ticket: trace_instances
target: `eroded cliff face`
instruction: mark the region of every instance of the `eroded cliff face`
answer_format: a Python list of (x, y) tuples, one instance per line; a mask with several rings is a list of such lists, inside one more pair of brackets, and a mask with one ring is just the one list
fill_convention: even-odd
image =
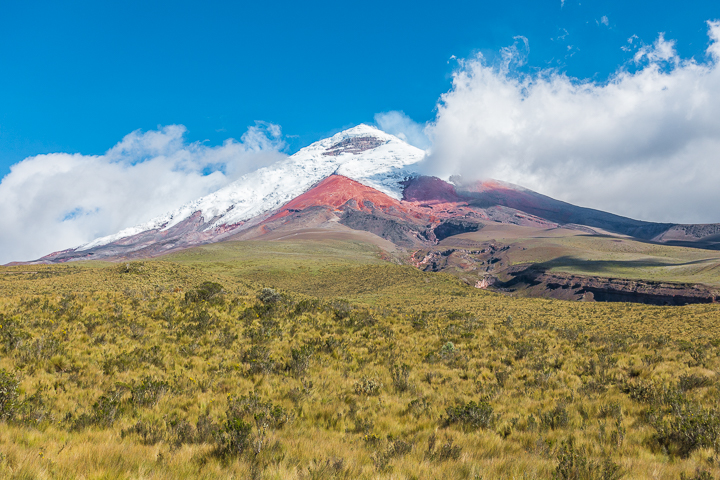
[(720, 290), (703, 285), (662, 282), (592, 276), (585, 276), (554, 272), (548, 272), (536, 265), (517, 265), (505, 272), (511, 278), (504, 282), (495, 282), (494, 287), (497, 291), (514, 292), (521, 292), (528, 296), (547, 297), (570, 300), (613, 302), (625, 302), (674, 306), (703, 303), (717, 303), (720, 299)]
[(513, 265), (508, 256), (519, 247), (495, 242), (489, 242), (470, 248), (440, 248), (420, 249), (413, 252), (409, 262), (421, 270), (453, 274), (469, 285), (501, 293), (579, 301), (626, 302), (673, 306), (700, 303), (715, 303), (720, 301), (720, 290), (700, 284), (688, 284), (637, 280), (596, 276), (589, 276), (550, 271), (544, 264), (531, 264)]

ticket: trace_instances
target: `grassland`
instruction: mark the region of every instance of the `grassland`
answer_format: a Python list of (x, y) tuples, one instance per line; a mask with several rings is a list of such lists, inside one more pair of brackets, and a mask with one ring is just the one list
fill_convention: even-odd
[(353, 242), (241, 242), (202, 247), (159, 260), (132, 263), (13, 267), (0, 268), (0, 478), (203, 478), (328, 479), (332, 478), (437, 479), (460, 478), (610, 478), (708, 479), (720, 476), (720, 308), (716, 305), (665, 307), (510, 298), (471, 288), (449, 275), (431, 274), (383, 261), (375, 247)]

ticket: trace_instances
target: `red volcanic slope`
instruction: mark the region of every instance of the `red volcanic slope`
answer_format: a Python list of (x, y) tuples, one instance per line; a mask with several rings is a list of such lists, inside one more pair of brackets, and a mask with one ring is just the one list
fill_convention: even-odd
[(371, 202), (375, 208), (396, 213), (403, 213), (415, 217), (427, 215), (410, 205), (404, 204), (379, 191), (343, 176), (337, 175), (331, 175), (323, 180), (310, 190), (292, 200), (283, 206), (281, 211), (271, 217), (268, 221), (284, 217), (295, 211), (303, 210), (315, 206), (331, 207), (338, 210), (352, 200), (357, 204), (356, 208), (360, 210), (371, 211), (365, 202)]

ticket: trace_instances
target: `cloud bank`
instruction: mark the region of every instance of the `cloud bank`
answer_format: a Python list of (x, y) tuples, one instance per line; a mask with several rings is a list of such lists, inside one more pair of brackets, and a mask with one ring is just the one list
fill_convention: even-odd
[(220, 146), (209, 147), (199, 142), (189, 143), (184, 140), (185, 127), (181, 125), (166, 126), (154, 131), (130, 133), (103, 155), (95, 156), (59, 153), (30, 157), (12, 166), (11, 172), (0, 181), (0, 264), (21, 260), (31, 260), (58, 250), (79, 245), (145, 221), (222, 187), (244, 174), (285, 157), (281, 152), (285, 146), (279, 125), (259, 122), (247, 130), (239, 142), (229, 138)]
[(638, 48), (632, 64), (619, 69), (608, 82), (602, 84), (574, 79), (553, 71), (519, 74), (512, 64), (522, 64), (524, 54), (516, 49), (503, 49), (503, 62), (491, 66), (480, 56), (462, 61), (454, 75), (451, 90), (441, 96), (435, 121), (425, 126), (424, 133), (434, 142), (426, 166), (429, 173), (445, 177), (454, 174), (477, 178), (494, 178), (516, 183), (559, 199), (644, 220), (678, 222), (720, 222), (720, 40), (720, 22), (708, 22), (709, 42), (705, 59), (679, 59), (673, 42), (660, 35), (655, 43)]

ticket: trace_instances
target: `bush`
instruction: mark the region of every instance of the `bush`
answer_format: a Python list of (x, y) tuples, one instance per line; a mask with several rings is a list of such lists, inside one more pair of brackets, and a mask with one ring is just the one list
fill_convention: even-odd
[[(715, 409), (706, 409), (691, 403), (681, 403), (673, 405), (667, 419), (655, 418), (652, 424), (656, 431), (655, 439), (662, 448), (670, 454), (686, 458), (694, 451), (700, 448), (714, 448), (716, 452), (720, 450), (720, 416)], [(651, 413), (650, 417), (656, 416)]]
[(161, 424), (157, 422), (142, 421), (141, 420), (131, 427), (127, 429), (123, 429), (121, 432), (121, 437), (124, 438), (130, 435), (135, 435), (139, 437), (142, 444), (147, 445), (154, 445), (165, 439), (165, 432)]
[(263, 288), (259, 294), (257, 298), (264, 304), (273, 304), (279, 302), (283, 297), (272, 288)]
[(377, 319), (369, 311), (365, 310), (353, 310), (350, 314), (345, 320), (345, 324), (348, 328), (352, 328), (358, 330), (367, 327), (371, 327), (377, 324)]
[[(101, 396), (93, 405), (89, 413), (83, 413), (72, 421), (71, 430), (80, 430), (90, 426), (96, 426), (108, 428), (112, 426), (115, 422), (124, 412), (124, 406), (121, 398), (123, 393), (122, 389), (116, 389)], [(72, 420), (72, 416), (70, 413), (67, 420)]]
[(19, 387), (18, 389), (19, 383), (15, 376), (3, 369), (0, 369), (0, 420), (8, 420), (14, 416), (18, 407)]
[(714, 480), (713, 475), (708, 471), (697, 467), (695, 473), (690, 476), (684, 473), (681, 473), (680, 480)]
[(430, 460), (438, 461), (457, 460), (461, 456), (462, 447), (454, 445), (454, 442), (452, 438), (448, 438), (445, 443), (436, 449), (437, 437), (434, 432), (428, 439), (428, 448), (425, 456)]
[(281, 428), (292, 419), (282, 406), (262, 401), (254, 392), (248, 395), (236, 398), (231, 396), (228, 401), (228, 405), (227, 414), (228, 418), (240, 418), (249, 420), (253, 420), (257, 423), (261, 424), (268, 428), (277, 429)]
[(127, 263), (123, 263), (117, 267), (117, 272), (121, 274), (138, 274), (142, 272), (144, 266), (143, 262), (131, 262)]
[[(290, 416), (281, 406), (262, 401), (256, 394), (252, 394), (236, 398), (232, 396), (228, 398), (228, 407), (226, 411), (226, 421), (221, 432), (215, 436), (217, 443), (217, 453), (222, 455), (239, 456), (243, 454), (251, 444), (252, 438), (253, 422), (257, 429), (255, 440), (252, 444), (255, 454), (259, 454), (265, 442), (265, 432), (267, 428), (276, 429), (281, 428), (291, 420)], [(201, 426), (198, 422), (198, 431)]]
[(562, 443), (557, 456), (558, 463), (554, 472), (553, 478), (565, 480), (616, 480), (622, 478), (623, 474), (620, 467), (608, 458), (601, 461), (593, 461), (588, 459), (585, 448), (576, 448), (573, 437), (571, 437)]
[(156, 380), (148, 376), (143, 378), (139, 384), (131, 388), (131, 401), (134, 405), (144, 407), (154, 406), (169, 389), (169, 384), (164, 381)]
[(559, 404), (552, 410), (539, 414), (541, 424), (544, 428), (548, 428), (554, 430), (565, 427), (569, 424), (569, 415), (564, 405)]
[(206, 281), (204, 282), (194, 290), (186, 293), (185, 298), (185, 303), (195, 303), (204, 301), (210, 303), (220, 303), (223, 301), (224, 291), (224, 287), (218, 283)]
[(693, 374), (685, 374), (680, 376), (678, 386), (683, 392), (686, 392), (698, 388), (703, 388), (712, 385), (713, 381), (709, 378), (701, 375)]
[(30, 338), (30, 334), (21, 329), (17, 322), (9, 318), (5, 318), (4, 315), (0, 314), (0, 343), (5, 353), (7, 354), (19, 348), (23, 345), (24, 341)]
[(534, 346), (530, 343), (526, 341), (519, 341), (514, 344), (513, 347), (515, 351), (514, 356), (515, 360), (521, 360), (528, 356), (534, 349)]
[(246, 422), (241, 417), (231, 416), (228, 412), (228, 417), (224, 425), (222, 433), (219, 439), (218, 453), (222, 455), (233, 456), (239, 456), (243, 454), (249, 445), (252, 429), (252, 425)]
[(263, 343), (271, 340), (275, 338), (281, 338), (283, 333), (280, 322), (269, 316), (274, 307), (257, 306), (245, 311), (245, 323), (246, 329), (243, 335), (255, 343)]
[(182, 333), (186, 334), (192, 337), (199, 337), (203, 335), (218, 324), (218, 319), (215, 315), (211, 315), (206, 309), (202, 308), (202, 309), (194, 311), (193, 314), (186, 318), (186, 322), (182, 329)]
[(370, 396), (374, 395), (378, 395), (381, 388), (382, 388), (383, 384), (376, 378), (363, 377), (362, 379), (354, 384), (354, 390), (356, 394)]
[(478, 402), (472, 401), (466, 404), (453, 407), (447, 407), (444, 422), (446, 426), (457, 423), (468, 429), (489, 428), (493, 423), (495, 419), (493, 413), (493, 408), (485, 399)]
[(404, 392), (408, 390), (409, 386), (409, 382), (410, 366), (406, 364), (398, 365), (394, 364), (390, 369), (393, 385), (397, 392)]
[(299, 378), (304, 375), (309, 367), (311, 358), (313, 354), (313, 348), (306, 345), (303, 347), (291, 350), (291, 359), (288, 365), (288, 367), (295, 377)]
[(417, 418), (418, 418), (424, 414), (428, 413), (430, 408), (430, 404), (427, 399), (423, 397), (419, 397), (411, 401), (408, 405), (407, 409), (407, 413), (411, 414)]
[(255, 375), (256, 374), (267, 374), (274, 370), (275, 363), (271, 356), (268, 348), (263, 346), (256, 345), (253, 346), (243, 354), (242, 361), (249, 365), (249, 374)]

